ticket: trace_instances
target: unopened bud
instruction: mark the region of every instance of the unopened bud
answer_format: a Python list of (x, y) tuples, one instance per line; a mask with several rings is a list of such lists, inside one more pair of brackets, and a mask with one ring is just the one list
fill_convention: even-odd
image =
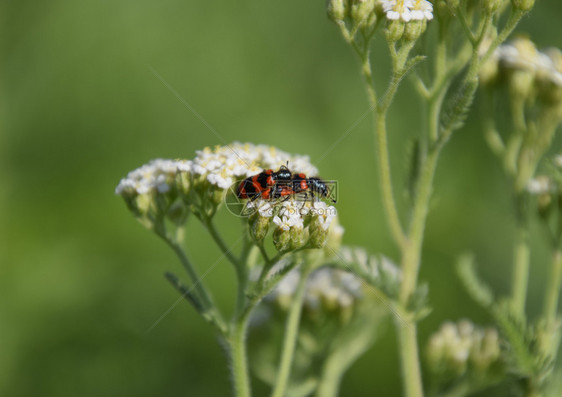
[(273, 235), (273, 241), (275, 248), (279, 251), (285, 251), (289, 249), (291, 243), (291, 239), (289, 231), (283, 230), (284, 229), (278, 227), (274, 232)]
[(250, 217), (249, 224), (249, 228), (250, 234), (255, 241), (259, 243), (265, 238), (268, 232), (271, 218), (262, 216), (257, 212)]
[(292, 227), (289, 232), (290, 238), (290, 248), (293, 250), (299, 249), (305, 245), (307, 238), (307, 231), (302, 227)]
[(346, 15), (347, 9), (347, 0), (328, 0), (327, 11), (329, 18), (333, 20), (334, 22), (338, 22), (343, 21)]
[(512, 0), (512, 4), (515, 9), (518, 9), (522, 11), (528, 11), (532, 9), (534, 5), (535, 1), (536, 0)]
[(311, 223), (309, 227), (310, 232), (309, 245), (313, 248), (321, 248), (325, 246), (327, 242), (328, 238), (328, 230), (325, 230), (320, 224), (317, 217)]
[(482, 4), (486, 12), (490, 13), (490, 14), (494, 13), (499, 10), (502, 4), (503, 4), (503, 0), (484, 0)]
[[(351, 16), (355, 24), (365, 26), (376, 21), (376, 16), (374, 16), (375, 0), (355, 0), (351, 7)], [(371, 18), (373, 15), (375, 18)]]
[(402, 21), (398, 20), (391, 20), (387, 25), (387, 29), (386, 27), (385, 33), (387, 41), (391, 42), (395, 42), (401, 39), (404, 33), (405, 27), (405, 25)]
[(405, 25), (404, 34), (404, 39), (408, 41), (414, 41), (418, 39), (426, 30), (427, 24), (426, 20), (421, 20), (419, 21), (411, 21)]

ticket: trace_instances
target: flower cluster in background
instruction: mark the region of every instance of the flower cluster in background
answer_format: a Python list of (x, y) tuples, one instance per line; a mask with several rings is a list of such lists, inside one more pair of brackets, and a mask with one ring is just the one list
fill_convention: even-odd
[[(316, 311), (341, 311), (352, 307), (358, 300), (362, 299), (364, 295), (362, 282), (358, 277), (351, 273), (336, 269), (324, 267), (315, 271), (308, 277), (305, 291), (304, 304), (308, 312), (312, 313)], [(273, 292), (268, 296), (268, 300), (274, 301), (282, 307), (286, 308), (294, 295), (298, 281), (300, 277), (300, 270), (294, 269), (286, 275)]]
[(484, 68), (481, 74), (484, 83), (488, 83), (495, 80), (499, 77), (507, 75), (512, 80), (516, 79), (517, 86), (512, 87), (525, 96), (535, 83), (536, 89), (548, 90), (552, 90), (551, 84), (562, 88), (562, 54), (558, 48), (548, 48), (542, 51), (538, 50), (533, 42), (525, 37), (520, 37), (497, 48), (490, 60)]
[(483, 328), (476, 326), (468, 320), (461, 320), (457, 323), (449, 322), (444, 323), (439, 330), (430, 337), (427, 348), (427, 357), (428, 367), (435, 376), (442, 382), (449, 382), (464, 375), (479, 378), (487, 377), (494, 378), (503, 372), (504, 365), (499, 334), (495, 328)]
[[(515, 191), (522, 192), (528, 187), (535, 190), (539, 188), (540, 179), (530, 182), (534, 176), (540, 160), (550, 146), (558, 126), (562, 120), (562, 52), (554, 47), (540, 52), (531, 40), (524, 37), (520, 37), (497, 48), (493, 55), (485, 64), (481, 71), (480, 76), (489, 105), (485, 107), (485, 132), (488, 143), (496, 155), (502, 158), (502, 163), (507, 174), (513, 178)], [(508, 123), (497, 115), (505, 112), (512, 117)]]
[[(279, 349), (286, 318), (298, 293), (298, 287), (302, 277), (306, 277), (295, 355), (292, 365), (294, 373), (288, 388), (288, 395), (308, 395), (315, 390), (324, 390), (327, 386), (336, 384), (335, 390), (339, 389), (339, 383), (343, 374), (376, 340), (378, 328), (387, 317), (388, 311), (376, 300), (363, 280), (352, 272), (330, 267), (321, 267), (306, 276), (300, 268), (293, 269), (281, 280), (271, 294), (267, 296), (261, 309), (256, 312), (252, 321), (250, 355), (255, 374), (265, 383), (274, 384), (278, 372), (277, 361), (281, 353)], [(272, 269), (273, 275), (278, 270)]]

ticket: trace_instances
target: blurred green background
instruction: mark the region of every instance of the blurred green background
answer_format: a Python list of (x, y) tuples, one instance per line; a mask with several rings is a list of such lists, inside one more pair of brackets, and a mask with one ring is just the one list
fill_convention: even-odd
[[(182, 271), (171, 251), (135, 221), (112, 190), (127, 172), (153, 158), (191, 158), (197, 148), (223, 143), (151, 73), (153, 67), (225, 140), (271, 144), (291, 152), (309, 154), (326, 178), (340, 181), (339, 215), (346, 230), (344, 242), (397, 257), (386, 228), (378, 194), (370, 117), (364, 120), (332, 150), (328, 151), (368, 108), (356, 60), (325, 15), (324, 0), (305, 1), (65, 0), (0, 2), (0, 129), (0, 396), (229, 395), (230, 387), (225, 357), (209, 328), (185, 302), (181, 302), (149, 332), (150, 327), (177, 301), (177, 294), (162, 277), (165, 270)], [(507, 293), (512, 227), (509, 196), (499, 168), (482, 139), (476, 116), (450, 142), (439, 166), (433, 209), (430, 213), (421, 279), (430, 282), (433, 314), (419, 325), (422, 342), (445, 319), (468, 317), (485, 324), (490, 320), (466, 295), (456, 278), (453, 266), (456, 256), (469, 249), (476, 253), (482, 274), (499, 293)], [(343, 384), (343, 396), (400, 395), (399, 371), (394, 335), (389, 328), (381, 341), (351, 369)], [(421, 110), (405, 84), (392, 109), (390, 121), (393, 165), (397, 177), (404, 171), (404, 142), (417, 130)], [(521, 26), (541, 47), (562, 45), (562, 4), (542, 1)], [(188, 227), (188, 249), (201, 273), (219, 259), (219, 253), (196, 223)], [(206, 279), (220, 304), (228, 308), (234, 296), (235, 281), (229, 264), (222, 260)], [(541, 287), (545, 279), (545, 248), (536, 236), (528, 311), (533, 314), (541, 304)], [(381, 83), (387, 66), (381, 39), (374, 63)], [(221, 218), (229, 239), (235, 236), (237, 224), (223, 214)], [(255, 381), (256, 395), (264, 395), (266, 388)]]

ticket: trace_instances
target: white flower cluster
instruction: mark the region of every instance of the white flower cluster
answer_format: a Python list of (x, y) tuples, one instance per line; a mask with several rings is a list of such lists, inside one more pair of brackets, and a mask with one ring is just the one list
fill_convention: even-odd
[(265, 236), (262, 229), (268, 227), (273, 213), (272, 223), (276, 226), (273, 236), (274, 245), (280, 251), (300, 248), (307, 245), (313, 248), (324, 248), (330, 239), (334, 246), (339, 246), (344, 228), (334, 228), (333, 233), (330, 226), (338, 216), (335, 207), (327, 205), (323, 202), (308, 201), (304, 202), (289, 200), (285, 200), (280, 205), (272, 206), (269, 202), (257, 204), (259, 216), (251, 221), (251, 229), (256, 236)]
[(331, 205), (327, 205), (325, 202), (320, 201), (316, 202), (313, 202), (312, 206), (308, 208), (309, 213), (316, 219), (321, 228), (325, 231), (329, 228), (332, 222), (337, 216), (337, 211), (335, 207)]
[(267, 218), (272, 218), (274, 210), (274, 206), (272, 205), (271, 201), (260, 198), (254, 201), (248, 201), (246, 205), (248, 209), (253, 210), (257, 210), (260, 217)]
[(495, 57), (503, 68), (524, 70), (535, 73), (537, 78), (541, 80), (546, 80), (562, 87), (562, 56), (561, 51), (553, 47), (540, 52), (529, 39), (523, 38), (518, 38), (511, 42), (496, 48)]
[(227, 189), (238, 180), (258, 173), (265, 169), (272, 169), (277, 170), (280, 166), (288, 163), (292, 170), (304, 173), (309, 176), (317, 176), (318, 170), (310, 163), (309, 156), (291, 155), (272, 146), (262, 145), (244, 144), (236, 142), (226, 146), (218, 146), (214, 149), (207, 148), (196, 152), (196, 157), (192, 160), (178, 160), (156, 159), (130, 172), (127, 177), (122, 179), (115, 190), (116, 194), (128, 193), (145, 194), (153, 191), (163, 193), (167, 192), (174, 177), (179, 171), (188, 173), (205, 180), (221, 189)]
[(304, 219), (301, 212), (302, 208), (303, 210), (302, 205), (300, 205), (294, 201), (288, 201), (282, 202), (282, 206), (280, 210), (278, 215), (273, 218), (273, 222), (281, 229), (284, 231), (288, 231), (292, 228), (299, 229), (303, 229), (304, 225)]
[(431, 20), (433, 19), (433, 6), (428, 0), (380, 0), (380, 4), (388, 20), (401, 20), (404, 22), (414, 21)]
[(439, 331), (432, 335), (429, 341), (428, 348), (428, 357), (430, 368), (436, 372), (452, 372), (459, 376), (465, 372), (469, 364), (477, 370), (483, 370), (492, 365), (500, 359), (501, 350), (498, 332), (493, 328), (484, 329), (477, 327), (471, 322), (467, 320), (461, 320), (457, 323), (447, 322), (442, 325)]
[(156, 159), (128, 173), (127, 177), (123, 178), (115, 189), (115, 194), (119, 195), (126, 194), (146, 194), (152, 192), (164, 193), (168, 192), (178, 171), (185, 171), (189, 170), (191, 165), (189, 161), (179, 160)]
[[(359, 278), (351, 273), (326, 267), (324, 267), (314, 271), (309, 277), (306, 283), (305, 292), (304, 303), (309, 310), (318, 310), (323, 307), (332, 308), (344, 308), (352, 306), (355, 301), (363, 297), (362, 288), (362, 284)], [(276, 287), (268, 297), (268, 300), (277, 300), (280, 302), (288, 302), (296, 292), (297, 285), (301, 276), (299, 269), (293, 269), (280, 281)]]
[(196, 176), (200, 176), (221, 189), (228, 189), (232, 184), (240, 179), (254, 175), (265, 169), (272, 169), (276, 170), (282, 165), (289, 163), (289, 169), (304, 173), (310, 176), (318, 175), (318, 170), (310, 164), (309, 156), (291, 155), (274, 147), (265, 145), (244, 144), (236, 142), (226, 146), (218, 146), (213, 149), (207, 148), (196, 152), (196, 158), (192, 161), (190, 171)]

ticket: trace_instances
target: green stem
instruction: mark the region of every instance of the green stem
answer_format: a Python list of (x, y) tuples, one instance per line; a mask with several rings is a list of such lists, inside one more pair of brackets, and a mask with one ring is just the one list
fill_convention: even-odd
[[(364, 78), (368, 96), (369, 103), (372, 109), (378, 110), (375, 119), (379, 158), (379, 168), (381, 183), (381, 187), (383, 191), (383, 200), (387, 216), (388, 224), (394, 239), (401, 246), (404, 239), (404, 235), (398, 214), (392, 188), (389, 156), (387, 139), (386, 122), (385, 116), (386, 110), (382, 112), (378, 108), (377, 97), (372, 77), (372, 68), (370, 62), (368, 46), (364, 51), (356, 51), (362, 60), (361, 70)], [(389, 92), (384, 98), (388, 98)], [(394, 93), (390, 92), (391, 98)]]
[[(407, 307), (411, 295), (415, 292), (420, 262), (424, 231), (431, 195), (434, 175), (439, 153), (439, 149), (432, 149), (425, 161), (420, 179), (418, 196), (414, 205), (408, 240), (402, 251), (402, 260), (403, 278), (400, 293), (400, 301), (403, 307)], [(416, 324), (414, 320), (396, 321), (398, 331), (403, 381), (405, 385), (405, 396), (410, 397), (418, 397), (423, 395), (422, 381), (416, 335)]]
[(271, 397), (283, 397), (285, 394), (290, 374), (297, 339), (304, 296), (307, 278), (310, 271), (310, 265), (304, 264), (298, 284), (289, 310), (283, 343), (279, 368), (275, 386)]
[(209, 294), (203, 284), (199, 276), (182, 246), (176, 241), (167, 236), (167, 234), (157, 233), (172, 249), (180, 260), (192, 283), (192, 288), (194, 288), (198, 296), (201, 300), (202, 305), (205, 310), (212, 308), (213, 304)]
[(419, 360), (419, 356), (416, 333), (416, 325), (413, 321), (405, 324), (397, 319), (396, 324), (399, 340), (401, 359), (403, 383), (405, 387), (405, 391), (404, 395), (408, 397), (423, 397), (423, 392)]
[(246, 333), (248, 318), (247, 316), (242, 316), (234, 326), (233, 330), (229, 339), (231, 365), (233, 376), (234, 389), (236, 397), (251, 397), (248, 366), (246, 352)]
[(515, 237), (514, 256), (514, 270), (512, 282), (512, 303), (514, 311), (520, 318), (524, 318), (525, 304), (526, 300), (529, 271), (529, 267), (530, 251), (528, 239), (528, 233), (525, 226), (520, 224), (517, 228)]
[(247, 300), (246, 295), (246, 289), (247, 285), (248, 277), (247, 271), (245, 267), (242, 267), (236, 272), (237, 276), (237, 280), (238, 284), (237, 291), (237, 296), (234, 317), (236, 319), (242, 316)]
[(546, 290), (545, 297), (543, 315), (548, 327), (556, 322), (557, 314), (557, 310), (562, 279), (562, 250), (556, 250), (553, 256), (551, 265), (550, 274)]
[(392, 186), (392, 179), (391, 175), (386, 126), (386, 113), (379, 113), (376, 119), (376, 132), (378, 155), (379, 162), (380, 186), (382, 192), (383, 202), (385, 209), (387, 221), (393, 237), (398, 246), (403, 247), (405, 238), (403, 230), (400, 221), (394, 197)]
[(315, 395), (318, 397), (337, 397), (341, 382), (344, 372), (339, 364), (334, 362), (328, 359), (328, 361), (324, 367), (321, 380), (316, 391)]
[(421, 251), (425, 226), (432, 190), (433, 180), (439, 154), (439, 149), (433, 149), (429, 153), (423, 166), (420, 177), (418, 193), (414, 206), (407, 242), (402, 252), (402, 259), (403, 279), (400, 292), (400, 301), (403, 305), (407, 305), (409, 299), (416, 287), (418, 273), (421, 255)]
[(211, 235), (211, 236), (221, 251), (227, 258), (237, 269), (241, 269), (243, 266), (239, 260), (234, 255), (229, 247), (225, 243), (220, 234), (216, 228), (212, 220), (208, 218), (203, 218), (202, 221), (204, 225), (207, 229)]

